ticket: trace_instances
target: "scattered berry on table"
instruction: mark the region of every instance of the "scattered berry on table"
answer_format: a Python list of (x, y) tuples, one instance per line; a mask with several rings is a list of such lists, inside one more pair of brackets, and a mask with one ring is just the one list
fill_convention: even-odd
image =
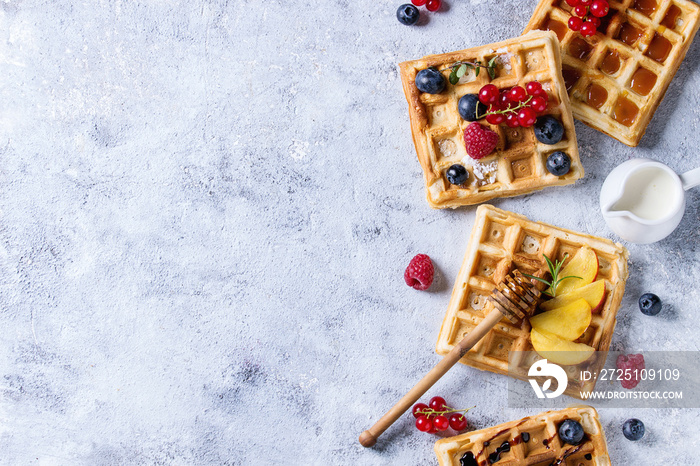
[(396, 16), (399, 21), (400, 22), (405, 25), (411, 25), (415, 24), (418, 20), (420, 16), (419, 10), (414, 5), (410, 4), (401, 4), (397, 10)]
[(430, 257), (424, 254), (417, 254), (410, 262), (404, 273), (404, 278), (407, 285), (419, 290), (427, 290), (432, 284), (434, 276), (434, 267), (430, 258)]
[(420, 431), (424, 432), (428, 432), (433, 428), (433, 424), (431, 420), (429, 420), (427, 416), (421, 416), (417, 418), (415, 422), (416, 428)]
[(463, 165), (459, 164), (455, 164), (450, 166), (446, 172), (446, 177), (449, 182), (454, 185), (463, 185), (468, 179), (469, 173)]
[(441, 7), (442, 3), (441, 0), (427, 0), (426, 5), (426, 9), (429, 11), (433, 12), (438, 11)]
[(431, 433), (435, 433), (446, 430), (450, 428), (457, 432), (461, 431), (467, 428), (468, 422), (464, 414), (473, 408), (463, 409), (454, 409), (447, 405), (445, 399), (439, 396), (435, 396), (429, 400), (427, 405), (423, 403), (416, 403), (412, 409), (413, 416), (416, 418), (415, 423), (417, 429), (424, 432)]
[(435, 427), (438, 431), (444, 431), (446, 430), (451, 426), (447, 417), (443, 415), (437, 415), (433, 421), (433, 423)]
[(473, 122), (468, 125), (464, 132), (465, 147), (469, 156), (474, 159), (480, 159), (492, 153), (498, 144), (499, 139), (497, 134), (489, 128), (483, 126), (477, 122)]
[(446, 402), (444, 398), (439, 396), (434, 396), (436, 397), (431, 398), (428, 404), (430, 408), (431, 408), (437, 411), (441, 411), (444, 410), (449, 409), (446, 404)]
[(425, 413), (423, 411), (428, 409), (429, 408), (427, 404), (422, 403), (418, 403), (413, 406), (412, 411), (413, 414), (416, 419)]
[(564, 134), (564, 128), (560, 121), (551, 115), (546, 115), (538, 118), (534, 125), (534, 134), (538, 141), (544, 144), (552, 145), (560, 142)]
[(412, 0), (412, 3), (417, 6), (423, 6), (426, 2), (426, 0)]
[(576, 445), (580, 444), (583, 439), (584, 435), (584, 430), (580, 423), (574, 420), (568, 419), (561, 423), (558, 430), (559, 436), (562, 441), (571, 445)]
[(459, 413), (452, 413), (449, 418), (450, 427), (456, 431), (461, 431), (466, 429), (468, 425), (467, 419), (463, 414)]
[(639, 307), (641, 312), (646, 315), (651, 316), (657, 315), (662, 309), (662, 304), (660, 298), (656, 295), (652, 293), (644, 293), (639, 299)]
[(564, 176), (570, 171), (571, 161), (570, 157), (565, 153), (561, 151), (557, 151), (549, 155), (546, 162), (546, 167), (548, 171), (552, 174), (556, 176)]
[(641, 372), (645, 367), (645, 362), (642, 354), (630, 354), (628, 355), (620, 354), (616, 361), (616, 367), (622, 371), (621, 378), (621, 386), (626, 389), (631, 389), (637, 386), (640, 381)]
[(638, 441), (644, 436), (645, 432), (645, 427), (642, 421), (632, 418), (625, 421), (622, 428), (624, 436), (629, 440), (634, 441)]
[(479, 99), (478, 94), (466, 94), (459, 99), (458, 106), (459, 115), (465, 120), (471, 122), (476, 121), (486, 113), (488, 109)]

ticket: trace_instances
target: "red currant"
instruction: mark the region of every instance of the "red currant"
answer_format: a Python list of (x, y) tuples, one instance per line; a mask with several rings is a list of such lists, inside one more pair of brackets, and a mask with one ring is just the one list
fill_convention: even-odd
[(594, 24), (593, 24), (589, 22), (584, 22), (584, 23), (581, 27), (580, 32), (582, 36), (586, 37), (593, 36), (597, 31), (597, 29)]
[(461, 431), (467, 428), (468, 423), (466, 419), (463, 414), (459, 413), (454, 413), (450, 415), (449, 420), (450, 427), (451, 427), (456, 431)]
[(586, 18), (586, 22), (588, 22), (592, 24), (596, 27), (596, 29), (600, 26), (601, 22), (602, 21), (598, 18), (593, 16), (590, 16)]
[(488, 84), (483, 86), (479, 92), (479, 100), (483, 103), (487, 105), (494, 104), (498, 100), (499, 94), (498, 88), (492, 84)]
[(443, 415), (439, 415), (433, 420), (433, 424), (437, 430), (442, 431), (446, 430), (449, 428), (450, 424), (448, 418)]
[(426, 0), (411, 0), (414, 5), (417, 6), (423, 6), (426, 2)]
[(427, 10), (433, 12), (438, 11), (440, 8), (442, 3), (441, 0), (427, 0), (426, 7)]
[(547, 101), (543, 98), (539, 96), (535, 96), (537, 97), (533, 97), (530, 103), (531, 108), (536, 112), (544, 112), (547, 108)]
[(535, 95), (537, 91), (542, 90), (542, 84), (537, 81), (531, 81), (526, 84), (525, 88), (526, 90), (529, 95)]
[(518, 118), (517, 113), (513, 112), (510, 112), (506, 117), (506, 125), (511, 128), (515, 128), (521, 125), (518, 120)]
[(520, 126), (525, 127), (529, 127), (534, 125), (537, 119), (535, 111), (532, 108), (526, 107), (519, 110), (517, 117)]
[(415, 423), (416, 427), (419, 431), (425, 432), (429, 432), (433, 427), (433, 421), (429, 420), (427, 416), (421, 416), (417, 418)]
[(583, 21), (580, 17), (573, 16), (569, 18), (568, 23), (568, 27), (573, 31), (579, 31), (582, 25), (583, 25)]
[(573, 11), (574, 15), (581, 17), (583, 17), (587, 14), (588, 10), (586, 6), (581, 5), (577, 5), (579, 6), (574, 7)]
[(511, 103), (508, 91), (504, 90), (499, 95), (497, 104), (500, 108), (504, 109), (508, 108), (509, 104)]
[(589, 6), (592, 2), (594, 0), (579, 0), (579, 4), (583, 6)]
[(509, 92), (509, 97), (512, 102), (520, 102), (524, 101), (527, 97), (527, 93), (525, 89), (519, 86), (514, 86)]
[(439, 396), (434, 396), (436, 397), (431, 398), (429, 402), (429, 407), (435, 410), (436, 411), (443, 411), (449, 409), (444, 398), (443, 398)]
[(545, 90), (544, 89), (540, 89), (533, 94), (534, 97), (541, 97), (546, 101), (550, 100), (549, 99), (549, 96)]
[(607, 15), (609, 11), (609, 5), (607, 1), (601, 0), (594, 0), (590, 6), (590, 13), (596, 17), (601, 18)]
[(580, 4), (580, 0), (566, 0), (566, 2), (569, 6), (574, 7), (578, 6)]
[(504, 114), (498, 113), (493, 113), (495, 114), (490, 114), (486, 116), (486, 121), (491, 124), (494, 125), (498, 125), (504, 122), (505, 118)]
[(427, 405), (423, 403), (417, 403), (417, 404), (413, 406), (412, 411), (413, 415), (417, 418), (424, 414), (425, 410), (429, 409), (428, 405)]

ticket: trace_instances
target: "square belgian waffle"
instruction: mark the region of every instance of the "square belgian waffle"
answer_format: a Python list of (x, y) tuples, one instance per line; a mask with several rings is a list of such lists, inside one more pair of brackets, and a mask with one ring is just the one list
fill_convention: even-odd
[[(551, 411), (484, 429), (467, 433), (437, 441), (434, 447), (440, 466), (477, 466), (495, 464), (500, 466), (551, 465), (588, 466), (610, 466), (610, 462), (605, 437), (596, 410), (588, 406), (579, 406), (556, 411)], [(564, 443), (558, 436), (558, 426), (567, 419), (575, 420), (583, 426), (584, 437), (583, 442), (576, 446)]]
[[(493, 198), (519, 195), (550, 186), (570, 184), (583, 176), (584, 171), (580, 162), (573, 120), (561, 70), (560, 51), (555, 33), (537, 31), (511, 40), (455, 52), (428, 56), (418, 60), (404, 62), (399, 65), (404, 91), (408, 102), (412, 136), (425, 179), (427, 199), (432, 208), (441, 208), (477, 204)], [(464, 131), (470, 122), (463, 120), (458, 113), (458, 100), (466, 94), (477, 94), (484, 85), (491, 83), (502, 89), (525, 84), (530, 81), (539, 81), (550, 97), (546, 113), (558, 118), (565, 128), (564, 138), (555, 145), (540, 144), (535, 137), (533, 128), (509, 128), (505, 125), (489, 125), (484, 118), (478, 122), (494, 130), (499, 135), (499, 143), (492, 154), (477, 161), (468, 157), (463, 138)], [(418, 72), (429, 67), (438, 67), (447, 79), (452, 64), (461, 61), (488, 63), (494, 56), (496, 65), (494, 80), (484, 69), (478, 76), (472, 69), (455, 85), (447, 83), (445, 90), (438, 94), (421, 93), (415, 86), (415, 77)], [(556, 151), (563, 151), (571, 157), (571, 169), (566, 175), (556, 176), (549, 173), (545, 166), (548, 155)], [(469, 179), (464, 185), (456, 186), (447, 181), (445, 173), (450, 166), (461, 162), (469, 172)]]
[(689, 0), (609, 0), (610, 10), (595, 35), (585, 38), (579, 33), (571, 30), (567, 26), (572, 8), (563, 0), (541, 0), (526, 28), (526, 32), (533, 30), (553, 30), (561, 42), (564, 80), (570, 97), (574, 116), (586, 124), (607, 134), (630, 146), (637, 146), (685, 55), (700, 25), (700, 6)]
[[(627, 264), (628, 252), (624, 247), (609, 240), (529, 220), (523, 216), (498, 209), (489, 205), (480, 205), (477, 210), (475, 221), (464, 259), (440, 330), (436, 347), (437, 354), (445, 355), (494, 308), (487, 298), (498, 283), (514, 268), (534, 276), (538, 270), (546, 270), (545, 254), (552, 260), (563, 260), (566, 254), (571, 259), (581, 247), (588, 246), (596, 253), (599, 263), (597, 280), (605, 279), (606, 295), (602, 311), (593, 314), (590, 326), (577, 341), (589, 345), (597, 351), (608, 351), (628, 273)], [(504, 318), (474, 347), (459, 361), (476, 368), (527, 380), (527, 369), (540, 357), (535, 353), (512, 353), (509, 372), (509, 351), (534, 352), (530, 339), (530, 325), (527, 318), (517, 325)], [(569, 372), (570, 382), (565, 393), (580, 398), (579, 390), (594, 390), (595, 380), (585, 382), (577, 379), (578, 371)], [(514, 354), (529, 359), (520, 361), (512, 359)]]

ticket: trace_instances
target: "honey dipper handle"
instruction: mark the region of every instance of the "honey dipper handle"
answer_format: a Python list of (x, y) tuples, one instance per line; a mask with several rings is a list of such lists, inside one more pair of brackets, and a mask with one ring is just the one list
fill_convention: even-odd
[(378, 437), (388, 428), (423, 395), (480, 340), (500, 321), (504, 315), (495, 308), (467, 335), (407, 393), (383, 416), (369, 429), (363, 432), (359, 437), (359, 441), (365, 448), (375, 445)]

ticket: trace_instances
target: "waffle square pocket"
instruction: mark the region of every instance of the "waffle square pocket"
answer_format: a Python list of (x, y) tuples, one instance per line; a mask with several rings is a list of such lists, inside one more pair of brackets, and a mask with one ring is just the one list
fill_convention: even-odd
[[(428, 56), (418, 60), (404, 62), (399, 65), (404, 92), (408, 103), (412, 136), (424, 177), (428, 204), (434, 208), (456, 207), (481, 203), (494, 198), (520, 195), (547, 187), (571, 184), (585, 175), (580, 161), (572, 114), (561, 71), (560, 51), (556, 35), (551, 32), (534, 31), (521, 37), (494, 44), (448, 53)], [(477, 160), (468, 155), (464, 138), (465, 131), (470, 122), (463, 119), (458, 110), (459, 99), (468, 94), (477, 94), (484, 85), (493, 84), (501, 91), (533, 81), (540, 82), (548, 97), (547, 109), (543, 112), (557, 119), (564, 128), (563, 137), (555, 143), (545, 144), (536, 139), (533, 127), (510, 127), (505, 124), (491, 124), (482, 119), (477, 122), (498, 135), (497, 147), (491, 154)], [(433, 66), (442, 73), (447, 84), (441, 92), (432, 94), (420, 91), (415, 84), (417, 73)], [(447, 80), (455, 63), (477, 61), (483, 64), (493, 63), (492, 73), (482, 68), (478, 74), (475, 68), (470, 69), (453, 85)], [(548, 156), (559, 151), (567, 154), (570, 160), (570, 170), (558, 176), (547, 170), (546, 165)], [(453, 184), (447, 179), (447, 170), (455, 164), (464, 166), (469, 176), (462, 184)]]
[[(574, 257), (579, 249), (586, 247), (595, 252), (598, 262), (597, 280), (603, 280), (605, 288), (604, 303), (591, 316), (591, 323), (577, 342), (587, 345), (598, 351), (608, 351), (616, 322), (616, 317), (624, 292), (628, 271), (627, 266), (628, 252), (624, 247), (609, 240), (529, 220), (523, 216), (495, 208), (489, 205), (482, 205), (477, 208), (475, 221), (465, 254), (439, 334), (436, 349), (438, 354), (445, 355), (494, 308), (487, 298), (496, 285), (514, 268), (532, 275), (546, 268), (544, 255), (553, 260), (565, 260), (565, 264)], [(531, 326), (527, 319), (516, 325), (504, 318), (474, 347), (459, 361), (476, 368), (527, 380), (527, 368), (515, 372), (509, 365), (509, 351), (534, 352), (530, 336)], [(593, 390), (594, 380), (588, 385), (570, 386), (565, 393), (579, 398), (579, 389)]]
[[(492, 464), (507, 466), (526, 465), (558, 465), (607, 466), (611, 465), (604, 433), (595, 409), (588, 406), (578, 406), (556, 411), (552, 411), (491, 427), (439, 440), (434, 447), (440, 466), (474, 466)], [(559, 437), (558, 428), (566, 420), (576, 421), (582, 426), (584, 433), (583, 441), (577, 445), (569, 445)]]
[(700, 6), (689, 0), (609, 0), (609, 12), (602, 20), (594, 36), (585, 37), (566, 26), (572, 15), (572, 7), (564, 0), (540, 0), (524, 32), (536, 30), (551, 30), (557, 34), (562, 50), (562, 71), (571, 102), (574, 117), (594, 128), (632, 147), (637, 146), (690, 46), (700, 24)]

